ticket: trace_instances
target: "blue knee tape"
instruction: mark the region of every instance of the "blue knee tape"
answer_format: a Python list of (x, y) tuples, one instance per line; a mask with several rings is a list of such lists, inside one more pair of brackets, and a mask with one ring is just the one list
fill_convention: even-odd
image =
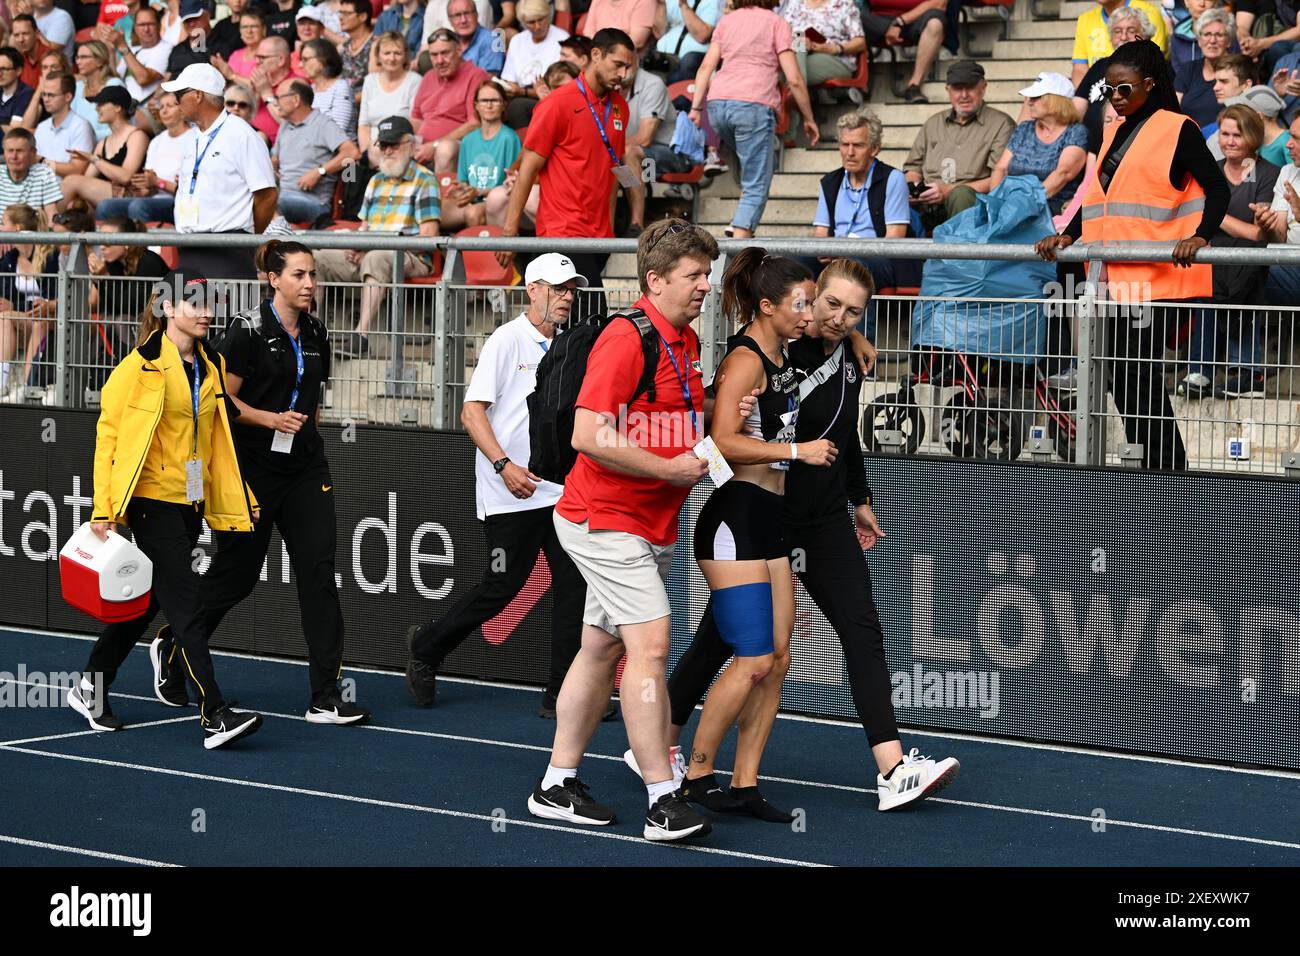
[(713, 613), (721, 636), (737, 657), (757, 657), (774, 653), (772, 589), (770, 583), (758, 582), (712, 591)]

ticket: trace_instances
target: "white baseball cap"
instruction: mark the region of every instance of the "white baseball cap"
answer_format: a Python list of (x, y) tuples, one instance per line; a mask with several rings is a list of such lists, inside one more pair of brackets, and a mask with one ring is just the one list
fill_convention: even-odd
[(308, 5), (300, 8), (297, 12), (295, 18), (296, 20), (311, 19), (324, 24), (324, 20), (323, 13), (313, 5)]
[(183, 69), (176, 79), (161, 84), (162, 90), (172, 93), (181, 93), (191, 89), (215, 96), (222, 96), (226, 88), (226, 82), (223, 76), (215, 67), (205, 63), (193, 63)]
[(1037, 79), (1029, 86), (1018, 91), (1019, 95), (1026, 97), (1035, 98), (1047, 94), (1054, 94), (1068, 98), (1073, 97), (1075, 90), (1069, 79), (1060, 73), (1044, 71), (1039, 73)]
[(587, 278), (576, 272), (570, 257), (556, 253), (548, 253), (533, 259), (526, 268), (525, 284), (539, 281), (554, 285), (559, 285), (576, 278), (580, 287), (587, 287)]

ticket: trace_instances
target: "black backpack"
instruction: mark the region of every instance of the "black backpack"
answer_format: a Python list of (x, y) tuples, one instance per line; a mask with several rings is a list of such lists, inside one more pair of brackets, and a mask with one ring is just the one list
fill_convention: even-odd
[(546, 480), (562, 484), (576, 462), (577, 454), (572, 445), (575, 408), (591, 350), (601, 332), (612, 322), (621, 318), (633, 322), (642, 338), (643, 370), (635, 391), (628, 401), (629, 406), (642, 393), (655, 402), (655, 378), (660, 352), (660, 336), (645, 313), (637, 308), (614, 313), (602, 322), (580, 324), (554, 338), (551, 346), (538, 364), (535, 389), (528, 397), (530, 452), (529, 471)]

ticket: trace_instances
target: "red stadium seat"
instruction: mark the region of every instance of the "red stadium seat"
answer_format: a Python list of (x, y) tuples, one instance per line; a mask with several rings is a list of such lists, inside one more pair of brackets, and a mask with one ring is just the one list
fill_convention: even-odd
[[(683, 185), (688, 185), (692, 187), (692, 220), (697, 218), (696, 213), (698, 198), (698, 185), (703, 177), (703, 165), (695, 164), (690, 171), (679, 173), (665, 173), (657, 177), (658, 181), (670, 184)], [(695, 84), (693, 80), (685, 80), (672, 84), (668, 89), (668, 95), (670, 102), (681, 96), (686, 96), (692, 103), (695, 90)]]
[[(463, 262), (466, 284), (478, 286), (511, 286), (518, 285), (522, 278), (512, 263), (504, 268), (498, 263), (494, 253), (483, 251), (460, 251), (459, 255)], [(502, 230), (498, 227), (484, 225), (467, 227), (455, 234), (460, 238), (470, 237), (475, 238), (498, 237), (502, 235)]]
[(74, 41), (79, 44), (93, 39), (95, 27), (91, 26), (77, 31), (74, 36)]
[(858, 66), (854, 75), (847, 77), (829, 79), (818, 85), (814, 89), (856, 89), (861, 91), (863, 102), (868, 98), (868, 92), (870, 73), (870, 59), (869, 54), (865, 51), (858, 55)]
[(573, 17), (571, 11), (555, 11), (553, 22), (555, 26), (570, 34), (574, 33), (573, 26)]
[(587, 13), (583, 13), (576, 21), (575, 28), (572, 32), (579, 35), (582, 35), (583, 28), (587, 17)]

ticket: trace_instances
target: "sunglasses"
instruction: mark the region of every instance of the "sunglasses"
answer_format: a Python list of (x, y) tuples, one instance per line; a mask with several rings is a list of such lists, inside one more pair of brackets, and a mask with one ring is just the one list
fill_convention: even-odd
[(230, 108), (251, 109), (251, 103), (244, 101), (227, 99), (225, 102), (225, 107)]
[(1130, 97), (1136, 88), (1134, 84), (1128, 83), (1123, 83), (1113, 86), (1103, 83), (1098, 88), (1099, 93), (1103, 99), (1111, 99), (1116, 93), (1127, 100)]
[(691, 230), (692, 226), (684, 221), (680, 220), (672, 220), (667, 228), (646, 247), (645, 255), (647, 255), (652, 251), (659, 242), (669, 235), (677, 235), (685, 233)]

